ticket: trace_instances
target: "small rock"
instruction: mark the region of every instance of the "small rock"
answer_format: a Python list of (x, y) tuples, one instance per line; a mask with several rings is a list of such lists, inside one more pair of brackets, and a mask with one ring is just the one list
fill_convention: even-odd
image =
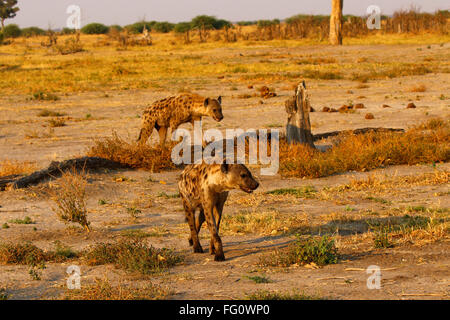
[(354, 106), (356, 110), (357, 109), (364, 109), (365, 108), (364, 104), (360, 103), (359, 103)]
[(390, 108), (392, 107), (386, 104), (383, 104), (382, 107), (385, 108)]
[(325, 106), (325, 107), (322, 108), (322, 112), (330, 112), (330, 108)]
[(411, 103), (408, 104), (406, 108), (409, 109), (416, 108), (415, 104), (411, 102)]
[(367, 120), (374, 119), (375, 118), (373, 114), (372, 113), (368, 113), (365, 115), (365, 119), (369, 119)]

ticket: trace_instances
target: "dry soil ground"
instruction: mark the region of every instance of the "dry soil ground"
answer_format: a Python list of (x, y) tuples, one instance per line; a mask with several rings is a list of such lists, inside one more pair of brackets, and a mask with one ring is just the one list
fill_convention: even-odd
[[(111, 241), (123, 236), (125, 230), (141, 230), (149, 234), (145, 241), (155, 246), (173, 248), (185, 257), (185, 261), (164, 274), (150, 277), (132, 275), (108, 265), (92, 267), (81, 264), (82, 285), (106, 276), (115, 285), (119, 281), (141, 283), (150, 281), (169, 287), (173, 292), (172, 299), (236, 299), (260, 289), (288, 292), (294, 290), (333, 299), (448, 299), (450, 292), (450, 248), (448, 238), (437, 241), (412, 241), (387, 249), (375, 249), (363, 220), (371, 216), (385, 216), (396, 210), (403, 213), (413, 206), (446, 210), (449, 206), (448, 184), (404, 183), (392, 184), (386, 191), (368, 187), (363, 191), (333, 192), (323, 188), (344, 185), (354, 178), (363, 179), (374, 174), (378, 177), (418, 176), (438, 170), (449, 172), (449, 164), (439, 164), (436, 168), (430, 165), (398, 166), (361, 173), (354, 172), (313, 180), (260, 176), (257, 169), (253, 171), (262, 185), (252, 196), (234, 190), (224, 211), (225, 216), (245, 212), (256, 214), (271, 212), (296, 216), (306, 225), (314, 225), (334, 232), (342, 256), (338, 264), (318, 268), (298, 266), (289, 268), (262, 268), (258, 263), (260, 257), (293, 242), (293, 236), (281, 229), (250, 232), (225, 231), (222, 237), (227, 261), (215, 263), (209, 254), (192, 254), (189, 244), (180, 198), (165, 198), (163, 192), (169, 195), (177, 193), (176, 181), (180, 170), (158, 173), (128, 170), (89, 174), (88, 206), (93, 232), (87, 235), (60, 222), (52, 210), (53, 204), (39, 192), (45, 185), (22, 190), (0, 192), (0, 225), (11, 220), (29, 216), (36, 224), (24, 225), (9, 223), (10, 229), (0, 229), (0, 241), (30, 241), (43, 249), (52, 249), (55, 239), (78, 250), (100, 241)], [(54, 102), (26, 101), (27, 95), (1, 95), (0, 100), (0, 159), (35, 161), (42, 168), (54, 160), (64, 160), (84, 154), (94, 138), (111, 135), (114, 129), (121, 136), (136, 139), (140, 122), (139, 116), (148, 102), (176, 93), (179, 88), (164, 88), (156, 90), (99, 91), (69, 94)], [(324, 106), (337, 107), (350, 101), (364, 103), (367, 108), (350, 114), (313, 112), (311, 118), (314, 133), (365, 127), (407, 128), (435, 116), (449, 118), (450, 75), (446, 73), (430, 74), (369, 81), (366, 88), (351, 80), (308, 80), (307, 84), (314, 109), (318, 111)], [(204, 121), (204, 128), (253, 128), (282, 127), (286, 120), (284, 101), (293, 91), (291, 86), (297, 82), (252, 80), (237, 82), (229, 78), (219, 79), (215, 76), (190, 79), (190, 88), (203, 96), (223, 96), (224, 120), (219, 124), (210, 119)], [(326, 46), (305, 46), (298, 48), (255, 46), (248, 49), (212, 49), (204, 54), (221, 59), (245, 59), (241, 63), (266, 56), (277, 56), (288, 60), (290, 55), (320, 54), (341, 59), (355, 60), (362, 56), (381, 61), (393, 60), (420, 61), (429, 56), (448, 62), (450, 48), (448, 43), (442, 46), (398, 45), (346, 46), (338, 49)], [(69, 264), (48, 264), (39, 281), (32, 280), (26, 266), (0, 265), (0, 288), (5, 287), (11, 299), (35, 299), (60, 297), (65, 289), (66, 269)], [(287, 196), (274, 196), (263, 193), (272, 189), (313, 185), (321, 194), (310, 199)], [(67, 114), (66, 126), (49, 130), (46, 118), (36, 116), (44, 107)], [(377, 264), (382, 270), (382, 287), (378, 290), (368, 290), (366, 268)], [(258, 97), (243, 99), (238, 96), (257, 92), (248, 85), (259, 86), (268, 85), (278, 93), (277, 97), (265, 100)], [(273, 282), (258, 285), (246, 277), (263, 274)], [(134, 220), (127, 211), (131, 206), (142, 211)], [(420, 84), (426, 85), (426, 92), (411, 92), (411, 88)], [(202, 229), (203, 248), (208, 248), (207, 231)], [(415, 110), (404, 108), (411, 100), (418, 106)], [(365, 120), (364, 115), (368, 112), (374, 113), (375, 120)], [(381, 108), (382, 104), (388, 104), (392, 108)], [(99, 199), (105, 200), (106, 204), (100, 206)]]

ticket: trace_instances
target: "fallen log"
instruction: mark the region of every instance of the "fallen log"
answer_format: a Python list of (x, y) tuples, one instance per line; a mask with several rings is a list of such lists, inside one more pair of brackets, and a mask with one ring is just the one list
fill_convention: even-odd
[(363, 134), (371, 132), (405, 132), (405, 130), (403, 129), (389, 128), (378, 128), (366, 127), (368, 128), (363, 128), (352, 130), (335, 131), (319, 134), (313, 135), (314, 142), (315, 141), (319, 141), (317, 140), (325, 139), (330, 137), (337, 136), (343, 133), (362, 134)]
[(48, 168), (37, 171), (27, 176), (22, 177), (14, 176), (9, 176), (0, 178), (0, 190), (11, 189), (19, 189), (38, 184), (61, 176), (63, 172), (70, 170), (94, 170), (102, 168), (113, 169), (125, 168), (126, 166), (120, 163), (106, 159), (97, 157), (81, 157), (83, 158), (72, 159), (59, 162), (52, 162)]

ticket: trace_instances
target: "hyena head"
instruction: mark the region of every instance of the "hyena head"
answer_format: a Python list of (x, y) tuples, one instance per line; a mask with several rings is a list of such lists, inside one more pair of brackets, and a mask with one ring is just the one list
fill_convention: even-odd
[(222, 105), (221, 107), (222, 99), (220, 95), (217, 99), (206, 98), (204, 101), (204, 106), (206, 107), (206, 111), (207, 115), (211, 116), (212, 118), (218, 122), (220, 122), (224, 117), (222, 113)]
[(240, 189), (247, 193), (251, 193), (258, 188), (259, 184), (254, 178), (251, 173), (245, 165), (241, 164), (227, 164), (224, 162), (221, 166), (221, 172), (226, 176), (225, 180), (227, 185), (230, 189)]

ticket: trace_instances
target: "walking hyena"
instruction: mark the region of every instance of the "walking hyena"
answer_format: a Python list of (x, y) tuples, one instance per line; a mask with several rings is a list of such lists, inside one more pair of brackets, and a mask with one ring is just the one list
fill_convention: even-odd
[[(245, 165), (239, 164), (224, 164), (200, 164), (188, 165), (181, 174), (181, 178), (179, 182), (179, 190), (180, 194), (191, 233), (189, 240), (190, 245), (193, 245), (194, 253), (204, 253), (199, 241), (198, 234), (205, 219), (211, 234), (210, 249), (210, 253), (215, 255), (214, 261), (221, 261), (225, 260), (221, 239), (219, 236), (219, 230), (222, 213), (225, 202), (228, 196), (229, 191), (233, 189), (240, 189), (245, 192), (250, 193), (257, 188), (259, 185)], [(195, 213), (198, 208), (199, 214), (195, 217)]]
[(222, 108), (221, 106), (222, 98), (218, 96), (218, 99), (206, 98), (196, 94), (186, 93), (166, 98), (155, 102), (144, 111), (141, 131), (138, 139), (139, 143), (144, 144), (152, 134), (154, 127), (158, 131), (161, 145), (165, 144), (167, 133), (169, 126), (173, 131), (180, 125), (184, 123), (190, 122), (194, 125), (194, 121), (200, 121), (203, 116), (210, 116), (215, 120), (219, 122), (223, 119)]

